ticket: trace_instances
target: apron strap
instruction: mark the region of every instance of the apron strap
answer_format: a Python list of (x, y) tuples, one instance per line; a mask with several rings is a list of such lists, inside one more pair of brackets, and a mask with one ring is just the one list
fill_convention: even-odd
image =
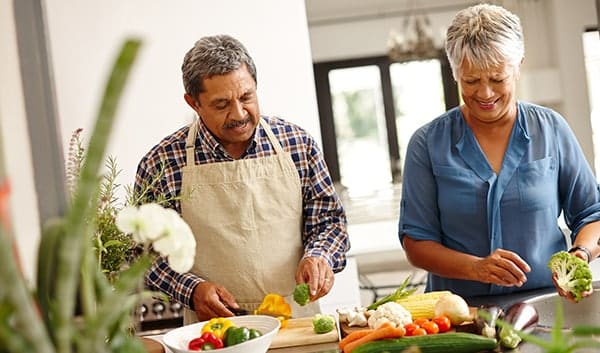
[(277, 154), (281, 155), (285, 153), (281, 145), (274, 135), (268, 123), (261, 117), (259, 121), (261, 126), (262, 126), (271, 144), (274, 148)]
[(195, 142), (198, 129), (199, 119), (196, 119), (190, 124), (188, 134), (186, 138), (186, 146), (185, 144), (186, 152), (186, 166), (195, 166)]

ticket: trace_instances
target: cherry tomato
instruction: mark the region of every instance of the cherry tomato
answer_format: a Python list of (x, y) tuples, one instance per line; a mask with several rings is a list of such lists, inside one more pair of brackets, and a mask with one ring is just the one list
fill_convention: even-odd
[(444, 315), (440, 315), (442, 316), (435, 317), (433, 320), (437, 325), (441, 333), (449, 331), (451, 327), (451, 323), (450, 319), (446, 316)]
[(415, 329), (420, 328), (420, 326), (414, 323), (409, 323), (404, 325), (405, 333), (406, 336), (412, 336)]
[(424, 329), (420, 327), (418, 328), (416, 328), (412, 333), (413, 336), (416, 336), (427, 335), (427, 331)]
[(433, 321), (428, 321), (424, 323), (420, 326), (428, 333), (426, 334), (436, 334), (440, 331), (438, 325)]
[(417, 318), (413, 320), (413, 323), (417, 325), (422, 327), (425, 322), (426, 324), (429, 320), (425, 318)]

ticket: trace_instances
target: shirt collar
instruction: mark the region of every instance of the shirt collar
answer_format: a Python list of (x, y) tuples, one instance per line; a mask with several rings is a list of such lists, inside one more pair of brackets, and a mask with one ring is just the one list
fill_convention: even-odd
[[(198, 134), (196, 138), (196, 146), (204, 145), (207, 150), (216, 155), (228, 156), (228, 154), (224, 148), (209, 130), (200, 118), (197, 119), (198, 127)], [(242, 157), (255, 150), (258, 143), (259, 135), (264, 135), (257, 132), (258, 129), (262, 129), (259, 123), (251, 139), (250, 143), (247, 147), (245, 152)]]
[[(462, 113), (459, 107), (455, 107), (448, 113), (454, 115), (454, 119), (456, 119), (459, 123), (455, 126), (457, 131), (453, 131), (453, 135), (456, 136), (455, 141), (455, 145), (457, 149), (462, 150), (466, 142), (465, 139), (467, 133), (468, 127), (465, 121)], [(519, 101), (517, 101), (517, 118), (515, 124), (517, 125), (514, 132), (515, 136), (524, 141), (529, 143), (530, 137), (528, 131), (527, 122), (524, 110), (523, 104)]]
[[(472, 132), (465, 121), (460, 109), (457, 109), (452, 113), (457, 114), (456, 135), (457, 136), (455, 146), (465, 161), (476, 174), (483, 180), (492, 180), (495, 176), (488, 163), (483, 153), (479, 147)], [(506, 150), (501, 173), (507, 174), (512, 174), (512, 172), (518, 165), (518, 160), (523, 154), (530, 140), (527, 128), (527, 121), (524, 113), (522, 104), (517, 101), (517, 117), (509, 140), (509, 144)]]

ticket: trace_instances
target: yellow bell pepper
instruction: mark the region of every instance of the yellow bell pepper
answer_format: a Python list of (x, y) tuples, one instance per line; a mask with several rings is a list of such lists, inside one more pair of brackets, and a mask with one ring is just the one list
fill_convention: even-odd
[(254, 312), (255, 315), (266, 315), (275, 317), (280, 320), (281, 324), (281, 328), (285, 328), (287, 324), (287, 320), (291, 318), (292, 311), (290, 306), (281, 295), (271, 293), (266, 295), (258, 308)]
[(224, 335), (228, 328), (235, 326), (231, 320), (224, 318), (213, 318), (204, 325), (201, 330), (202, 333), (209, 332), (215, 335), (216, 338), (223, 339)]

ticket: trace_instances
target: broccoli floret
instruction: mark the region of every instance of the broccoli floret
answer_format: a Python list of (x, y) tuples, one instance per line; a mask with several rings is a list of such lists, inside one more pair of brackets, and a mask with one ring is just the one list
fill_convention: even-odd
[(308, 284), (306, 283), (301, 283), (296, 286), (294, 290), (293, 297), (294, 301), (301, 306), (307, 305), (310, 300), (310, 289)]
[(588, 263), (577, 257), (565, 251), (561, 251), (554, 254), (548, 263), (548, 268), (557, 274), (557, 284), (564, 290), (572, 293), (576, 302), (581, 301), (583, 292), (592, 290), (592, 274), (590, 269)]
[(503, 326), (500, 331), (499, 334), (499, 338), (500, 342), (503, 346), (507, 348), (514, 349), (518, 346), (522, 339), (517, 333), (516, 331), (506, 326)]
[(335, 321), (333, 317), (329, 315), (316, 314), (312, 320), (313, 328), (314, 332), (318, 334), (322, 334), (327, 333), (333, 330), (335, 326)]

